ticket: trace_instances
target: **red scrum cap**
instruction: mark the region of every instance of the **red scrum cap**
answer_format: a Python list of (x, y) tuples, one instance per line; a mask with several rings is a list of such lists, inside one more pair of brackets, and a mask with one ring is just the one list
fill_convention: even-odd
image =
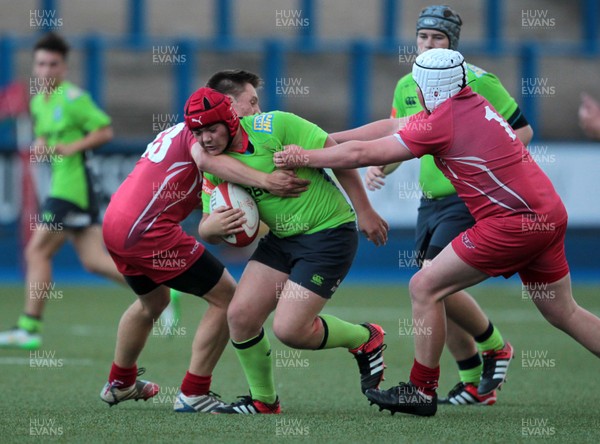
[(215, 90), (206, 87), (202, 87), (192, 94), (187, 101), (184, 108), (184, 118), (186, 125), (190, 130), (194, 130), (217, 123), (224, 123), (229, 130), (230, 140), (234, 137), (238, 130), (239, 126), (239, 119), (237, 114), (233, 108), (229, 97)]

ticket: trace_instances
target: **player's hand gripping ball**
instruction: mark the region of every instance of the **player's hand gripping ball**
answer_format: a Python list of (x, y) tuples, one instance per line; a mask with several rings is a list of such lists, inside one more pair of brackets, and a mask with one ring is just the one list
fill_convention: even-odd
[(260, 220), (257, 204), (251, 196), (245, 189), (238, 185), (227, 182), (219, 184), (213, 191), (210, 200), (210, 206), (211, 212), (219, 207), (224, 206), (242, 210), (245, 214), (246, 222), (242, 225), (243, 231), (239, 233), (227, 235), (222, 237), (227, 244), (237, 247), (245, 247), (252, 243), (258, 235)]

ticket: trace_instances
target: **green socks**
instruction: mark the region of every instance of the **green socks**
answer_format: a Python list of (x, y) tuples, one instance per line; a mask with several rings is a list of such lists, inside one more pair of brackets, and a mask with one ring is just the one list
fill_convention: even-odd
[(351, 349), (357, 348), (369, 340), (370, 336), (369, 330), (364, 326), (347, 322), (333, 316), (325, 314), (318, 315), (322, 320), (325, 331), (325, 335), (323, 341), (318, 349), (344, 348)]
[(480, 381), (480, 378), (483, 367), (482, 361), (478, 353), (472, 356), (472, 357), (461, 361), (457, 361), (459, 369), (459, 373), (460, 381), (466, 384), (469, 383), (478, 386)]
[(475, 337), (478, 349), (481, 352), (489, 350), (501, 350), (504, 346), (504, 341), (498, 329), (490, 322), (488, 327), (486, 331), (482, 335)]
[[(481, 373), (483, 369), (482, 361), (479, 352), (470, 358), (457, 362), (459, 369), (460, 382), (473, 384), (477, 386), (479, 385)], [(497, 328), (496, 328), (490, 321), (488, 327), (484, 333), (474, 338), (477, 344), (477, 347), (480, 353), (489, 350), (501, 350), (504, 346), (504, 342), (502, 336)]]
[[(239, 360), (249, 385), (252, 398), (267, 404), (275, 403), (277, 397), (274, 383), (272, 363), (271, 348), (268, 338), (262, 328), (260, 335), (242, 342), (231, 341)], [(320, 315), (325, 331), (324, 339), (319, 349), (342, 348), (353, 349), (357, 348), (369, 340), (370, 336), (369, 330), (363, 326), (346, 322), (330, 315)]]
[(21, 329), (25, 330), (31, 333), (39, 333), (42, 328), (42, 323), (41, 319), (37, 319), (27, 315), (23, 313), (18, 319), (17, 326)]
[(276, 401), (276, 394), (273, 375), (271, 349), (271, 347), (263, 328), (257, 337), (238, 343), (231, 341), (246, 377), (250, 390), (253, 399), (258, 400), (264, 403), (271, 404)]

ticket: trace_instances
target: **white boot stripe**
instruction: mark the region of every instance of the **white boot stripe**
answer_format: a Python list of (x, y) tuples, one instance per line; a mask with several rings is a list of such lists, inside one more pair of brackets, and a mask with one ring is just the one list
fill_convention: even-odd
[(209, 412), (215, 408), (218, 404), (215, 402), (213, 402), (208, 405), (204, 406), (201, 411), (204, 412)]
[(212, 401), (210, 398), (206, 399), (207, 398), (203, 398), (199, 400), (197, 400), (199, 401), (191, 405), (196, 409), (198, 409), (204, 406)]
[(475, 403), (477, 402), (469, 393), (465, 392), (464, 391), (461, 395), (466, 401), (466, 403)]
[(382, 353), (382, 352), (380, 349), (378, 352), (373, 355), (369, 357), (370, 362), (371, 361), (377, 358), (381, 357)]
[(383, 357), (380, 358), (370, 363), (370, 367), (372, 368), (379, 365), (383, 363)]
[(384, 368), (382, 364), (381, 366), (377, 367), (373, 369), (372, 369), (370, 374), (373, 375), (381, 371), (383, 371)]

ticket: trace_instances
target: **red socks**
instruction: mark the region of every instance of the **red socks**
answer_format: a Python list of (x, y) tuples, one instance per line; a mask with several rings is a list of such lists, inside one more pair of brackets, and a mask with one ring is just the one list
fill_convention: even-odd
[(187, 371), (182, 383), (181, 388), (181, 392), (186, 396), (198, 396), (207, 394), (210, 388), (212, 377), (212, 375), (205, 376), (201, 376), (195, 375)]
[(108, 382), (113, 384), (116, 387), (122, 387), (124, 388), (129, 387), (135, 384), (137, 375), (137, 365), (134, 365), (131, 369), (123, 368), (118, 366), (113, 362), (110, 372)]
[[(187, 371), (181, 386), (181, 392), (187, 396), (197, 396), (207, 394), (210, 388), (212, 377), (211, 375), (203, 376), (195, 375)], [(135, 384), (137, 375), (137, 366), (128, 369), (120, 367), (113, 362), (110, 372), (108, 381), (116, 387), (129, 387)]]
[(432, 368), (426, 367), (415, 360), (410, 374), (410, 382), (418, 388), (424, 393), (429, 396), (433, 396), (438, 386), (438, 382), (440, 373), (440, 367)]

